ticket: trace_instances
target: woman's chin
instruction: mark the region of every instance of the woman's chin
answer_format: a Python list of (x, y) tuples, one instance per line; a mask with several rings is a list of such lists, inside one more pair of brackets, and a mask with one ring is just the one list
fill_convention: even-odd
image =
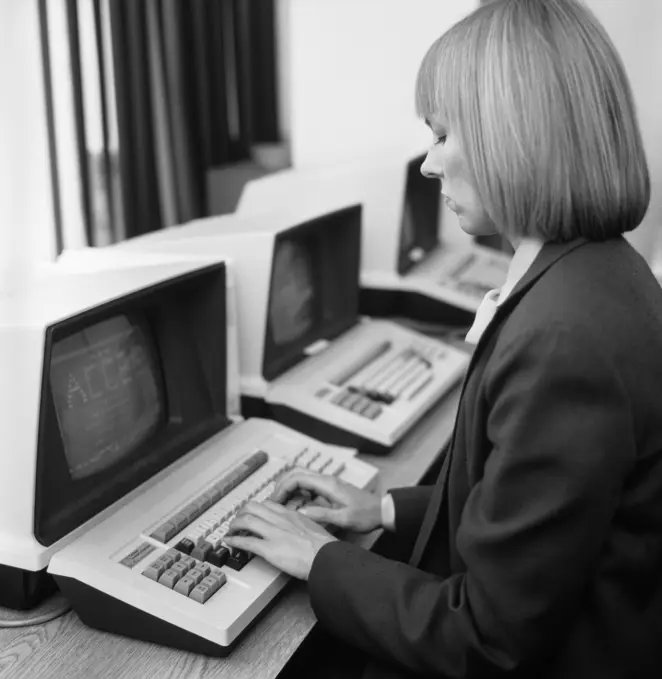
[(456, 212), (456, 214), (460, 228), (466, 233), (474, 237), (494, 235), (498, 233), (495, 227), (490, 223), (486, 223), (485, 220), (472, 220), (466, 213), (460, 212)]

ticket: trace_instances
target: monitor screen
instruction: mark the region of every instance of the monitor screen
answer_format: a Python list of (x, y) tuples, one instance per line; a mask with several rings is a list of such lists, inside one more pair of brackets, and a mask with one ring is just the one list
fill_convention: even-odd
[(263, 376), (268, 380), (273, 379), (305, 357), (307, 347), (321, 340), (331, 340), (356, 323), (358, 319), (358, 309), (361, 221), (361, 205), (355, 205), (295, 226), (277, 235), (274, 245), (267, 317), (263, 370)]
[(53, 346), (50, 368), (50, 384), (66, 458), (72, 478), (77, 480), (102, 471), (128, 456), (147, 439), (164, 423), (165, 407), (161, 381), (153, 348), (147, 341), (146, 330), (135, 320), (123, 314), (100, 322), (57, 341)]
[(421, 155), (408, 163), (400, 231), (400, 238), (398, 258), (398, 273), (403, 276), (414, 266), (425, 259), (426, 255), (435, 249), (439, 243), (438, 233), (439, 225), (441, 196), (439, 182), (422, 176), (420, 169), (425, 157)]
[(269, 310), (270, 329), (274, 344), (279, 347), (299, 339), (309, 332), (315, 321), (315, 282), (313, 274), (313, 259), (310, 248), (295, 240), (285, 240), (276, 248), (273, 265), (273, 300)]

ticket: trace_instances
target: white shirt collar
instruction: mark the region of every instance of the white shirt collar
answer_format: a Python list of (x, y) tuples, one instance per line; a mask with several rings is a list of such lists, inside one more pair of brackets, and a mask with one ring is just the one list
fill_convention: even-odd
[(517, 247), (510, 263), (505, 283), (500, 290), (496, 306), (500, 306), (506, 299), (531, 266), (544, 245), (544, 241), (534, 238), (523, 238)]
[(477, 344), (481, 336), (491, 321), (498, 306), (502, 304), (533, 263), (543, 246), (543, 241), (529, 238), (524, 238), (517, 247), (509, 266), (506, 280), (501, 288), (491, 290), (486, 294), (477, 311), (474, 322), (464, 340), (471, 344)]

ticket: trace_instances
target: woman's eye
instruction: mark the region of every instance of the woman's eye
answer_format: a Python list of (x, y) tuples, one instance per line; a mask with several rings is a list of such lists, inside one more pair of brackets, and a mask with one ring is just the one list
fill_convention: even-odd
[(447, 135), (441, 135), (439, 136), (435, 136), (434, 139), (434, 145), (445, 144), (447, 137)]

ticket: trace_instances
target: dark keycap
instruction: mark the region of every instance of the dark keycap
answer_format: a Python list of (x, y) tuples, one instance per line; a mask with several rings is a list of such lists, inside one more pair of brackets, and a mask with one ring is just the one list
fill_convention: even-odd
[(230, 556), (230, 551), (228, 548), (221, 546), (207, 555), (206, 561), (211, 564), (218, 567), (225, 565), (228, 560)]
[(241, 550), (237, 549), (233, 549), (227, 561), (227, 566), (235, 570), (239, 571), (251, 560), (253, 556), (251, 553)]
[(175, 544), (175, 549), (189, 556), (195, 547), (195, 544), (190, 539), (184, 538), (176, 546)]

